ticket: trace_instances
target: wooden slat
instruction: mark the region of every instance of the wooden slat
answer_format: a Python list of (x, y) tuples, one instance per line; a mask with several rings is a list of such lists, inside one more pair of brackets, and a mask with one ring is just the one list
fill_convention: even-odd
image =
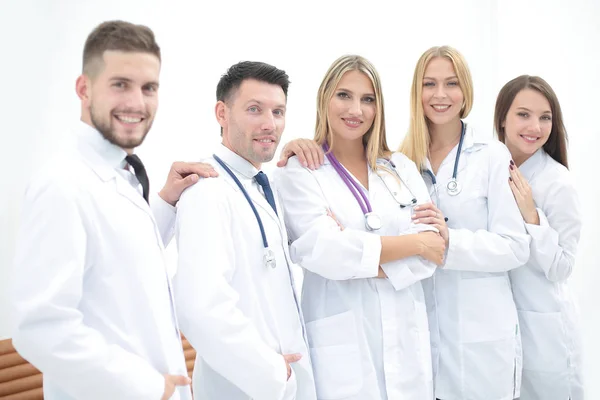
[(44, 400), (42, 387), (38, 388), (19, 393), (6, 396), (0, 397), (0, 400)]
[(5, 396), (10, 394), (14, 394), (41, 387), (42, 387), (42, 381), (43, 383), (42, 374), (36, 375), (18, 379), (0, 384), (0, 396)]
[(7, 354), (0, 356), (0, 369), (8, 368), (11, 367), (19, 365), (25, 364), (28, 362), (22, 358), (18, 353), (10, 353), (12, 354)]
[(17, 352), (12, 344), (12, 340), (10, 339), (0, 340), (0, 356), (7, 354)]
[(0, 369), (0, 383), (1, 383), (33, 375), (40, 374), (40, 371), (36, 369), (33, 365), (28, 363), (20, 365), (2, 369)]

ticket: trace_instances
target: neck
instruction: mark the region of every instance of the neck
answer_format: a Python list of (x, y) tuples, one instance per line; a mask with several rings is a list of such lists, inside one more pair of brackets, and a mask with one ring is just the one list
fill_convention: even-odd
[(455, 145), (459, 140), (462, 132), (460, 119), (456, 119), (443, 125), (440, 125), (429, 123), (429, 132), (431, 141), (430, 144), (430, 149), (438, 149)]
[(506, 145), (509, 150), (511, 154), (512, 159), (517, 167), (519, 167), (526, 161), (535, 153), (529, 154), (524, 153), (520, 151), (509, 143), (507, 141)]
[(362, 142), (362, 138), (355, 140), (347, 140), (337, 137), (336, 137), (334, 141), (334, 146), (333, 153), (338, 161), (343, 164), (352, 164), (363, 161), (366, 161), (366, 153)]
[(234, 153), (241, 157), (252, 165), (258, 170), (260, 171), (262, 166), (262, 163), (257, 163), (251, 160), (250, 160), (237, 152), (230, 144), (225, 138), (225, 135), (222, 141), (223, 145)]

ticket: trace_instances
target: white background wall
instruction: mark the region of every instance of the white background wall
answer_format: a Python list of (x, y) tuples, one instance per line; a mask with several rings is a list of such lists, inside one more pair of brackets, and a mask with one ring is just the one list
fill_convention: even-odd
[(561, 102), (570, 139), (571, 169), (582, 198), (585, 223), (576, 270), (570, 284), (579, 299), (583, 322), (589, 399), (600, 399), (600, 382), (593, 380), (600, 372), (597, 360), (600, 356), (600, 314), (595, 306), (600, 303), (600, 266), (594, 249), (599, 237), (595, 171), (600, 132), (597, 119), (600, 90), (600, 2), (593, 0), (469, 0), (412, 2), (335, 0), (273, 1), (199, 1), (118, 0), (0, 0), (0, 122), (0, 337), (10, 337), (11, 322), (9, 295), (11, 265), (23, 191), (34, 171), (62, 144), (70, 127), (79, 119), (79, 105), (74, 88), (81, 66), (81, 53), (86, 36), (100, 21), (120, 18), (152, 27), (162, 48), (161, 103), (154, 128), (139, 152), (148, 168), (153, 188), (158, 190), (165, 179), (170, 163), (175, 160), (194, 160), (209, 154), (219, 142), (219, 131), (213, 113), (216, 82), (228, 66), (240, 60), (263, 60), (286, 70), (291, 78), (285, 140), (313, 135), (316, 91), (327, 68), (335, 58), (349, 52), (369, 57), (382, 75), (387, 113), (389, 144), (398, 147), (407, 127), (409, 88), (415, 63), (421, 52), (433, 45), (450, 44), (465, 54), (473, 73), (475, 88), (475, 106), (468, 121), (492, 134), (493, 107), (498, 90), (506, 81), (523, 73), (541, 75), (553, 86)]

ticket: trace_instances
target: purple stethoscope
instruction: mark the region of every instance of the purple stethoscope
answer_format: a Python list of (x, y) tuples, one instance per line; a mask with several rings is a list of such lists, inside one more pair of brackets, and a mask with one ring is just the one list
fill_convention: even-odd
[[(370, 231), (379, 230), (382, 226), (382, 222), (380, 217), (377, 213), (373, 212), (369, 199), (363, 191), (360, 185), (354, 180), (350, 174), (340, 163), (330, 150), (329, 145), (325, 142), (322, 146), (326, 156), (338, 174), (352, 193), (360, 207), (365, 217), (365, 227)], [(382, 181), (390, 194), (402, 209), (403, 208), (416, 205), (417, 200), (410, 188), (406, 184), (397, 172), (395, 164), (390, 160), (386, 160), (400, 181), (408, 190), (412, 198), (410, 203), (401, 203), (396, 197), (396, 193), (391, 191), (384, 179), (378, 174), (379, 177)]]

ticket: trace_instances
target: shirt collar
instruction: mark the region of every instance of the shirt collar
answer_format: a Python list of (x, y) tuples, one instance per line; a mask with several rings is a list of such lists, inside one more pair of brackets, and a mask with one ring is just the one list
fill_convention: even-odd
[(246, 178), (251, 179), (260, 171), (253, 166), (250, 162), (245, 159), (222, 144), (221, 144), (214, 153), (220, 158), (231, 168), (236, 172)]
[(544, 152), (543, 148), (540, 148), (519, 167), (519, 170), (528, 181), (531, 181), (535, 173), (539, 169), (538, 167), (543, 160), (545, 152)]
[(124, 168), (126, 164), (125, 159), (127, 152), (118, 146), (115, 145), (106, 140), (98, 130), (84, 122), (81, 120), (76, 129), (78, 144), (93, 152), (96, 156), (107, 164), (114, 168)]

